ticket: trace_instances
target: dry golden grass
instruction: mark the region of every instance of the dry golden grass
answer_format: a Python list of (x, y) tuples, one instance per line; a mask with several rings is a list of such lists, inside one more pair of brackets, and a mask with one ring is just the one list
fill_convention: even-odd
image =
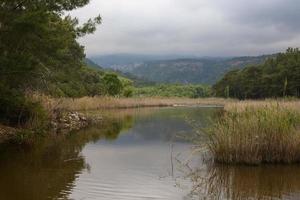
[(151, 107), (174, 106), (184, 106), (207, 105), (212, 105), (223, 106), (227, 102), (234, 102), (234, 100), (230, 100), (218, 98), (202, 98), (198, 99), (182, 98), (126, 98), (101, 97), (85, 97), (73, 99), (71, 98), (56, 98), (42, 97), (45, 107), (58, 108), (58, 109), (82, 111), (94, 110), (105, 109), (132, 108), (145, 107)]
[(273, 163), (289, 163), (300, 162), (300, 109), (299, 111), (300, 101), (279, 101), (269, 100), (267, 101), (247, 101), (235, 103), (230, 103), (225, 105), (225, 111), (220, 118), (208, 132), (209, 139), (207, 143), (209, 151), (210, 151), (215, 161), (223, 163), (237, 163), (250, 164)]
[(246, 108), (251, 107), (256, 108), (260, 108), (268, 106), (278, 106), (284, 108), (295, 110), (300, 112), (300, 100), (298, 99), (293, 99), (289, 100), (285, 99), (277, 99), (279, 100), (271, 99), (267, 99), (265, 100), (255, 100), (235, 101), (226, 101), (225, 105), (224, 107), (226, 111), (233, 111), (231, 110), (244, 111)]

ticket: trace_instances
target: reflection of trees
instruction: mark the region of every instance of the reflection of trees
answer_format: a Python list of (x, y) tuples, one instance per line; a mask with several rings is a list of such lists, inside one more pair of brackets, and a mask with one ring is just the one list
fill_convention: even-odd
[(76, 176), (85, 166), (84, 160), (80, 155), (80, 148), (73, 144), (67, 140), (62, 140), (58, 139), (50, 142), (42, 142), (38, 144), (31, 149), (26, 151), (15, 150), (11, 149), (1, 155), (0, 174), (1, 177), (0, 182), (0, 199), (32, 200), (45, 199), (55, 199), (59, 197), (64, 198), (66, 194), (62, 194), (61, 191), (67, 191), (71, 188)]
[(255, 199), (267, 200), (272, 199), (288, 199), (288, 196), (298, 197), (300, 189), (300, 165), (286, 166), (279, 165), (273, 166), (235, 166), (213, 165), (204, 170), (196, 170), (189, 174), (189, 176), (193, 182), (193, 190), (191, 194), (193, 196), (199, 196), (201, 200), (205, 197), (205, 199), (226, 199), (230, 200)]
[(105, 120), (98, 124), (87, 128), (82, 130), (77, 133), (77, 138), (82, 138), (78, 140), (84, 140), (87, 142), (91, 141), (96, 142), (100, 139), (111, 140), (116, 140), (118, 137), (121, 131), (123, 131), (129, 129), (133, 126), (133, 118), (129, 116), (128, 116), (121, 119), (113, 119)]
[[(20, 200), (66, 199), (70, 191), (74, 186), (76, 178), (83, 170), (88, 169), (88, 165), (81, 154), (83, 147), (89, 142), (95, 142), (101, 139), (114, 140), (118, 138), (120, 132), (131, 129), (142, 137), (148, 140), (152, 138), (157, 139), (169, 140), (175, 134), (180, 130), (192, 130), (188, 123), (183, 120), (186, 116), (195, 119), (204, 123), (207, 118), (211, 115), (212, 109), (205, 109), (200, 111), (194, 108), (189, 110), (183, 108), (169, 109), (162, 109), (131, 111), (126, 110), (121, 116), (118, 113), (114, 116), (103, 121), (99, 124), (84, 129), (76, 133), (45, 138), (38, 142), (29, 150), (17, 150), (12, 147), (0, 151), (0, 199), (9, 200)], [(137, 126), (133, 127), (134, 122), (138, 122)]]
[(91, 141), (97, 141), (100, 139), (116, 139), (123, 127), (130, 127), (130, 118), (126, 121), (107, 121), (89, 128), (82, 130), (77, 133), (73, 133), (63, 136), (57, 136), (49, 138), (45, 138), (38, 142), (29, 150), (20, 149), (16, 149), (13, 147), (7, 147), (4, 152), (2, 151), (0, 155), (0, 199), (11, 200), (32, 200), (55, 199), (66, 199), (69, 191), (73, 188), (77, 175), (81, 173), (82, 170), (89, 168), (80, 152), (85, 145), (85, 144)]

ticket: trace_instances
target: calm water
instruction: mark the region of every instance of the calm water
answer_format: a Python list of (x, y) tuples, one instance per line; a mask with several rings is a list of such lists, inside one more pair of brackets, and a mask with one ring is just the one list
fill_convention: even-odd
[(101, 124), (63, 136), (58, 136), (41, 139), (34, 147), (28, 148), (2, 147), (0, 154), (0, 200), (30, 200), (63, 199), (130, 200), (146, 200), (155, 199), (178, 200), (201, 199), (282, 199), (287, 200), (300, 199), (300, 166), (273, 166), (253, 167), (213, 166), (203, 163), (200, 154), (192, 154), (193, 146), (189, 140), (195, 134), (191, 126), (195, 120), (198, 127), (208, 127), (219, 110), (215, 108), (162, 108), (160, 109), (139, 109), (106, 112), (101, 114), (106, 115), (105, 120)]

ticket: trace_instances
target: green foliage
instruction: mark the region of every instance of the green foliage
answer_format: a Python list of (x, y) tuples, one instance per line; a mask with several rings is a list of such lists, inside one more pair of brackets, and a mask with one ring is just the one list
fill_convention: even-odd
[(91, 69), (86, 67), (82, 67), (77, 70), (73, 70), (57, 72), (53, 75), (51, 81), (45, 86), (47, 87), (42, 88), (42, 92), (45, 92), (52, 96), (61, 97), (73, 97), (92, 96), (101, 95), (105, 94), (104, 84), (102, 78), (104, 72), (97, 70)]
[(112, 95), (110, 96), (115, 96), (121, 93), (123, 86), (121, 81), (116, 74), (113, 74), (109, 73), (104, 75), (103, 79), (105, 86), (105, 87), (107, 94)]
[(153, 96), (170, 97), (187, 97), (191, 98), (208, 97), (210, 96), (210, 87), (202, 85), (194, 85), (190, 84), (186, 85), (178, 84), (162, 84), (160, 85), (135, 88), (133, 94), (135, 96), (142, 96), (149, 97)]
[[(70, 11), (77, 8), (82, 7), (87, 4), (90, 0), (75, 0), (71, 1), (67, 0), (52, 1), (48, 0), (32, 0), (28, 1), (16, 0), (2, 0), (0, 4), (0, 87), (0, 100), (1, 108), (0, 121), (12, 124), (27, 124), (35, 116), (39, 115), (40, 111), (35, 109), (39, 107), (38, 103), (28, 100), (25, 95), (25, 90), (41, 90), (49, 86), (53, 90), (56, 86), (50, 84), (55, 84), (57, 77), (60, 81), (56, 82), (59, 86), (56, 95), (66, 94), (74, 97), (77, 93), (84, 94), (84, 86), (71, 84), (60, 80), (64, 80), (63, 75), (68, 76), (68, 72), (80, 70), (83, 65), (84, 55), (83, 47), (77, 42), (77, 38), (94, 31), (97, 24), (101, 23), (101, 19), (99, 16), (94, 19), (89, 20), (80, 27), (77, 18), (72, 18), (66, 15), (64, 11)], [(41, 119), (43, 117), (37, 116)]]
[(52, 80), (46, 86), (42, 88), (41, 92), (46, 93), (52, 96), (59, 97), (71, 97), (73, 98), (87, 96), (100, 96), (109, 95), (116, 96), (116, 95), (128, 97), (132, 96), (132, 81), (116, 74), (108, 73), (103, 71), (88, 67), (84, 66), (75, 71), (71, 70), (67, 72), (64, 71), (55, 73)]
[(15, 0), (9, 1), (5, 0), (0, 6), (1, 23), (0, 32), (0, 51), (5, 53), (0, 55), (1, 71), (1, 79), (14, 80), (10, 87), (34, 87), (37, 81), (42, 81), (54, 71), (63, 68), (70, 68), (75, 69), (81, 66), (84, 56), (83, 47), (78, 44), (76, 39), (80, 36), (93, 31), (96, 23), (100, 22), (99, 18), (87, 22), (82, 27), (78, 26), (78, 19), (73, 19), (69, 16), (64, 17), (64, 11), (83, 6), (89, 1), (69, 1), (65, 0), (59, 1), (50, 1), (46, 0), (40, 1), (20, 1)]
[(155, 84), (155, 82), (148, 81), (145, 77), (141, 78), (138, 77), (132, 74), (127, 72), (123, 72), (119, 70), (114, 71), (121, 76), (127, 78), (125, 79), (131, 80), (131, 84), (136, 87), (138, 87), (151, 86)]
[[(1, 95), (0, 102), (0, 121), (9, 125), (28, 126), (32, 128), (43, 127), (45, 126), (44, 122), (47, 118), (46, 111), (42, 107), (39, 102), (30, 99), (25, 97), (21, 92), (15, 89), (11, 89), (6, 86), (0, 84)], [(40, 119), (41, 121), (36, 120)]]
[(126, 97), (132, 97), (133, 96), (134, 88), (132, 87), (127, 87), (125, 88), (124, 88), (123, 92), (123, 96)]
[(291, 96), (300, 97), (300, 52), (298, 48), (289, 48), (286, 53), (282, 53), (278, 54), (275, 58), (270, 58), (263, 64), (255, 66), (250, 66), (240, 70), (233, 70), (224, 75), (224, 77), (217, 83), (213, 87), (214, 91), (217, 96), (228, 97), (232, 97), (242, 99), (252, 98), (256, 99), (261, 98), (280, 97)]

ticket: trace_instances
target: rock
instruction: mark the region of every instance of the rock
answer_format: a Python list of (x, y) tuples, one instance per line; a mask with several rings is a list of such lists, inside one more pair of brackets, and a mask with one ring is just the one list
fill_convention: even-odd
[(53, 121), (52, 120), (51, 124), (50, 124), (53, 129), (57, 129), (58, 125), (58, 123)]
[(78, 130), (87, 126), (92, 122), (92, 120), (87, 118), (87, 117), (80, 113), (76, 112), (69, 112), (67, 113), (61, 114), (54, 117), (53, 116), (53, 121), (51, 122), (51, 126), (56, 132), (60, 130), (58, 129), (63, 129), (63, 131), (67, 131)]

